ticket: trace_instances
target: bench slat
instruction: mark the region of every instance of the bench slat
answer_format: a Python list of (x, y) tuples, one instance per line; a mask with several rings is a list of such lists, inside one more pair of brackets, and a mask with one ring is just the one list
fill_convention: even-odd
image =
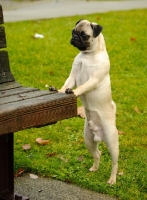
[(47, 95), (40, 97), (31, 99), (27, 99), (22, 101), (16, 102), (11, 103), (2, 105), (0, 111), (0, 134), (4, 134), (6, 133), (13, 132), (26, 129), (27, 128), (40, 126), (44, 126), (49, 124), (54, 123), (60, 120), (76, 116), (77, 114), (77, 105), (75, 95), (71, 94), (71, 95), (56, 93), (51, 95)]
[(48, 93), (50, 92), (43, 90), (45, 91), (40, 90), (42, 91), (38, 90), (26, 90), (26, 93), (25, 90), (23, 94), (22, 92), (11, 96), (7, 96), (2, 98), (0, 98), (0, 105), (10, 103), (19, 101), (23, 101), (25, 99), (37, 98), (40, 97), (40, 98), (42, 97), (43, 99), (43, 95), (53, 94), (53, 92)]
[(0, 91), (4, 91), (8, 90), (12, 88), (15, 88), (22, 87), (18, 82), (12, 81), (14, 82), (11, 82), (0, 84)]
[(15, 80), (10, 70), (9, 60), (8, 56), (8, 52), (3, 50), (4, 51), (0, 51), (0, 83), (3, 83), (13, 81)]
[(5, 33), (5, 29), (2, 25), (0, 28), (0, 48), (5, 48), (6, 46), (6, 40)]
[(52, 107), (57, 107), (61, 105), (61, 106), (67, 104), (69, 103), (67, 102), (71, 100), (71, 96), (73, 100), (73, 96), (75, 95), (69, 95), (62, 93), (56, 93), (51, 95), (49, 94), (43, 96), (30, 99), (25, 99), (22, 101), (15, 102), (11, 102), (8, 104), (3, 104), (0, 108), (0, 121), (3, 120), (4, 117), (8, 117), (7, 118), (14, 113), (14, 116), (16, 113), (20, 113), (24, 114), (30, 112), (35, 112), (37, 108), (41, 109), (45, 109), (47, 107), (54, 108)]
[(3, 12), (1, 4), (0, 7), (0, 24), (3, 24), (4, 23), (3, 18)]
[(23, 93), (32, 92), (40, 89), (34, 88), (30, 88), (22, 87), (18, 87), (20, 88), (15, 88), (8, 90), (0, 92), (0, 100), (1, 102), (1, 98), (6, 97), (10, 97), (11, 99), (10, 95), (11, 96), (22, 94), (23, 96)]

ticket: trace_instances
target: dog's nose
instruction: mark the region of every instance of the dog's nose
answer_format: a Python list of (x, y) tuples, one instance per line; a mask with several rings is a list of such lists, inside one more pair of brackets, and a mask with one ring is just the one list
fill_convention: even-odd
[(74, 40), (78, 40), (78, 36), (76, 35), (74, 35), (73, 38)]

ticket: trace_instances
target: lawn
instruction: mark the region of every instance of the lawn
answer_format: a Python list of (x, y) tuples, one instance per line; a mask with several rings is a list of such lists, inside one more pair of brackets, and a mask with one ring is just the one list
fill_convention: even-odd
[[(18, 82), (25, 86), (30, 86), (42, 89), (47, 89), (46, 84), (60, 88), (69, 74), (72, 62), (78, 50), (70, 45), (71, 31), (77, 21), (82, 18), (97, 22), (104, 27), (103, 32), (111, 62), (111, 68), (110, 73), (111, 77), (113, 98), (117, 106), (117, 128), (124, 133), (119, 136), (120, 146), (119, 167), (117, 179), (117, 184), (113, 186), (106, 184), (110, 174), (111, 166), (111, 160), (105, 144), (101, 143), (99, 148), (102, 152), (101, 161), (99, 171), (92, 173), (88, 171), (92, 164), (93, 160), (85, 146), (83, 138), (83, 129), (84, 119), (77, 117), (57, 122), (56, 124), (37, 129), (35, 128), (15, 133), (15, 171), (21, 168), (28, 172), (54, 178), (81, 186), (81, 187), (118, 197), (122, 200), (147, 200), (147, 36), (147, 18), (146, 16), (147, 10), (133, 10), (129, 11), (112, 12), (80, 16), (42, 20), (7, 23), (5, 25), (7, 36), (7, 42), (12, 72)], [(35, 142), (36, 138), (49, 139), (49, 144), (45, 145), (39, 145)], [(33, 39), (34, 33), (39, 33), (44, 35), (44, 39)], [(25, 144), (30, 144), (31, 148), (25, 151), (21, 147)], [(78, 106), (82, 105), (78, 98)]]

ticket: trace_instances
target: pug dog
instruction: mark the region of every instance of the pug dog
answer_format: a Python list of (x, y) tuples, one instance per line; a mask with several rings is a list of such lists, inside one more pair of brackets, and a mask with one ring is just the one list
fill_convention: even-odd
[[(109, 184), (115, 184), (118, 167), (119, 144), (118, 139), (118, 131), (116, 127), (116, 107), (111, 94), (111, 85), (109, 73), (110, 67), (110, 63), (104, 39), (102, 32), (102, 27), (96, 23), (90, 22), (86, 20), (79, 20), (76, 24), (75, 28), (72, 31), (72, 37), (70, 42), (72, 45), (80, 50), (80, 53), (75, 57), (70, 74), (63, 86), (59, 91), (60, 92), (73, 93), (81, 98), (85, 111), (85, 115), (84, 138), (86, 146), (94, 158), (94, 162), (92, 166), (89, 170), (92, 172), (97, 171), (99, 166), (101, 153), (98, 149), (98, 144), (102, 141), (106, 143), (112, 159), (112, 168), (110, 177), (108, 181)], [(75, 87), (77, 87), (73, 90), (70, 90)]]

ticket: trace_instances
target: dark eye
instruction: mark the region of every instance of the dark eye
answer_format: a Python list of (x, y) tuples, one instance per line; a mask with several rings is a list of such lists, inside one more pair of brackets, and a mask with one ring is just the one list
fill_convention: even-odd
[(84, 33), (82, 37), (85, 39), (87, 38), (87, 37)]
[(88, 40), (89, 38), (90, 37), (83, 32), (81, 32), (81, 36), (84, 40)]

